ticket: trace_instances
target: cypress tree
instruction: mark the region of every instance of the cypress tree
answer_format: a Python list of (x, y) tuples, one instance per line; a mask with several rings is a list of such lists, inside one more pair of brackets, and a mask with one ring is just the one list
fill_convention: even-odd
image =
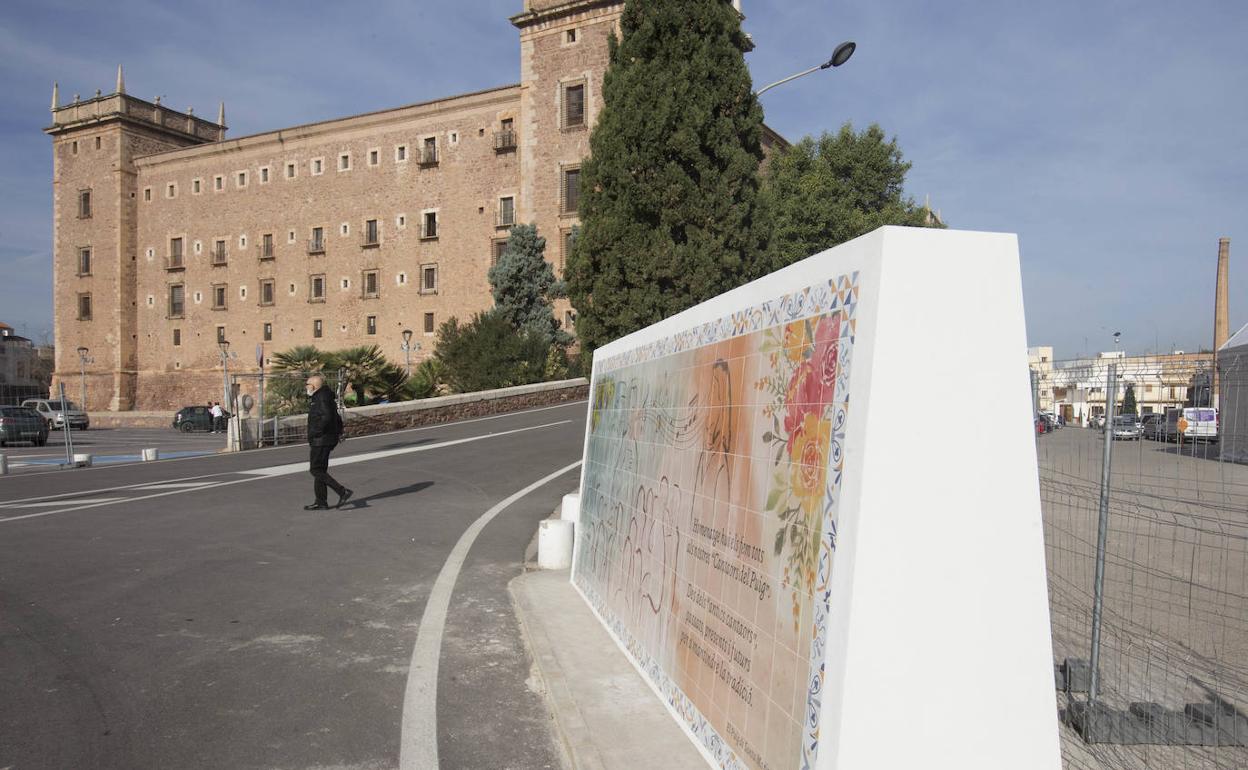
[(623, 10), (620, 39), (611, 39), (603, 87), (604, 106), (590, 139), (591, 155), (581, 167), (580, 232), (567, 263), (568, 292), (578, 312), (578, 336), (587, 351), (767, 273), (764, 256), (767, 233), (758, 214), (762, 115), (743, 56), (749, 46), (737, 13), (726, 0), (628, 0)]

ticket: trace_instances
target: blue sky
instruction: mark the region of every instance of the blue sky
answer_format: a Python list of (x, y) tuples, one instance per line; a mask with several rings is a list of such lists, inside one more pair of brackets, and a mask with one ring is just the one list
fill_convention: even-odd
[[(816, 64), (842, 39), (856, 39), (859, 49), (849, 64), (781, 86), (762, 97), (769, 124), (791, 140), (842, 125), (879, 123), (913, 163), (906, 191), (920, 201), (927, 195), (956, 228), (1017, 232), (1022, 252), (1029, 344), (1054, 344), (1058, 358), (1112, 348), (1111, 332), (1121, 331), (1128, 352), (1210, 346), (1217, 238), (1231, 237), (1231, 332), (1248, 321), (1248, 50), (1248, 4), (1231, 0), (1177, 3), (1154, 0), (933, 2), (918, 0), (743, 0), (747, 28), (758, 47), (748, 58), (757, 86)], [(0, 10), (0, 88), (8, 96), (0, 127), (0, 318), (35, 339), (51, 332), (50, 140), (45, 135), (52, 80), (60, 81), (62, 100), (112, 89), (117, 63), (125, 64), (127, 91), (211, 118), (223, 99), (232, 137), (519, 81), (517, 34), (506, 18), (522, 9), (522, 0), (246, 3), (227, 0), (211, 4), (118, 0), (110, 3), (10, 0)], [(960, 277), (951, 274), (947, 290), (955, 296)]]

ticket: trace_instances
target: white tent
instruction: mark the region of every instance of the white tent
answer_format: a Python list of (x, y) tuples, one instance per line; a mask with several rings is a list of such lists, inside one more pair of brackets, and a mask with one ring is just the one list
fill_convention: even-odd
[(1219, 400), (1221, 439), (1221, 458), (1227, 461), (1248, 463), (1248, 323), (1222, 345), (1216, 353), (1219, 382)]

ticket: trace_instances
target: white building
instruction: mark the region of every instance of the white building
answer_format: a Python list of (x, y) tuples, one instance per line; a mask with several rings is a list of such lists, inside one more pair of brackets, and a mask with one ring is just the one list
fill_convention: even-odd
[(1105, 414), (1109, 366), (1116, 363), (1118, 380), (1116, 401), (1120, 410), (1129, 387), (1133, 390), (1138, 414), (1164, 413), (1167, 408), (1183, 406), (1188, 397), (1194, 378), (1208, 376), (1212, 366), (1212, 354), (1188, 354), (1181, 352), (1160, 355), (1128, 356), (1122, 351), (1101, 352), (1094, 358), (1054, 361), (1049, 346), (1028, 349), (1040, 409), (1061, 415), (1068, 425), (1085, 425), (1090, 417)]

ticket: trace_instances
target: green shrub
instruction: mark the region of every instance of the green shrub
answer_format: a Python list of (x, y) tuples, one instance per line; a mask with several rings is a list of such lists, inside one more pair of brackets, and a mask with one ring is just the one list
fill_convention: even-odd
[(454, 392), (474, 392), (537, 382), (543, 379), (550, 344), (541, 334), (531, 329), (515, 330), (501, 314), (492, 311), (475, 315), (469, 323), (462, 325), (455, 317), (441, 325), (434, 356), (442, 365), (447, 383)]

